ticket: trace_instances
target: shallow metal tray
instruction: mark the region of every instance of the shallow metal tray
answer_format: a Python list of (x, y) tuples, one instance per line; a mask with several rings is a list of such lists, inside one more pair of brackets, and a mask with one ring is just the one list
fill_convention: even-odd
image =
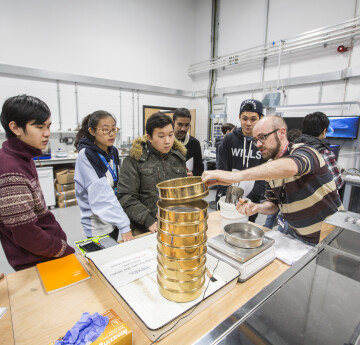
[(224, 233), (225, 241), (232, 245), (243, 248), (255, 248), (261, 246), (264, 236), (264, 231), (258, 227), (252, 224), (246, 223), (232, 223), (224, 226)]

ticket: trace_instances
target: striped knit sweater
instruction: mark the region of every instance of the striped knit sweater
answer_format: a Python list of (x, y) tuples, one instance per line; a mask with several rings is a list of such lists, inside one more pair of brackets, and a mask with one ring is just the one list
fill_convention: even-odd
[(283, 157), (292, 159), (298, 165), (298, 172), (295, 176), (285, 179), (267, 181), (266, 195), (266, 199), (276, 204), (279, 208), (283, 216), (292, 228), (302, 237), (309, 241), (314, 242), (318, 241), (322, 223), (326, 218), (343, 208), (333, 177), (320, 153), (315, 149), (303, 144), (296, 144), (291, 146)]
[(35, 165), (32, 158), (39, 155), (41, 151), (34, 148), (15, 138), (9, 138), (0, 149), (0, 240), (9, 263), (15, 270), (19, 270), (34, 266), (38, 263), (73, 253), (74, 249), (67, 244), (66, 235), (51, 212), (47, 209), (41, 189)]

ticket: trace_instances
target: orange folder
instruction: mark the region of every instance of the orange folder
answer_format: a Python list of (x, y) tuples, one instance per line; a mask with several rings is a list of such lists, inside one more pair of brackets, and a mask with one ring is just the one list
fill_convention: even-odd
[(70, 255), (57, 259), (38, 264), (36, 265), (46, 292), (49, 294), (60, 290), (66, 287), (71, 286), (78, 283), (82, 281), (90, 278), (90, 274), (86, 270), (79, 261), (75, 254), (70, 254)]

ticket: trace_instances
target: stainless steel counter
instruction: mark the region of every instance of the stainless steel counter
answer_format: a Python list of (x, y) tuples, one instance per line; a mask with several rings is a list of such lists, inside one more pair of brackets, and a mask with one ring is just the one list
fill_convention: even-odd
[(351, 201), (352, 189), (354, 187), (360, 187), (360, 176), (356, 175), (349, 175), (351, 174), (344, 176), (343, 179), (345, 183), (344, 193), (343, 200), (343, 205), (346, 210), (349, 210)]
[[(293, 266), (242, 307), (198, 341), (196, 345), (221, 344), (274, 344), (278, 345), (287, 344), (328, 344), (360, 344), (360, 229), (350, 230), (338, 227), (323, 242), (315, 247)], [(349, 215), (344, 211), (340, 216), (345, 217)]]
[(44, 166), (51, 166), (61, 164), (72, 164), (76, 162), (76, 156), (67, 156), (69, 157), (59, 158), (53, 157), (50, 159), (38, 160), (34, 160), (35, 164), (37, 167)]
[[(56, 157), (52, 157), (51, 159), (38, 160), (34, 160), (35, 164), (37, 167), (42, 166), (51, 166), (61, 164), (74, 164), (76, 161), (77, 155), (76, 153), (65, 157), (60, 158)], [(127, 155), (119, 155), (119, 157), (120, 161), (121, 161), (127, 157)]]

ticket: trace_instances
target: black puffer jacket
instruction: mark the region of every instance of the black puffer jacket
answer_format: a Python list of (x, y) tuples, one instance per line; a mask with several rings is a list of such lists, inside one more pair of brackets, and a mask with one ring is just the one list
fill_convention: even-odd
[(153, 148), (145, 136), (134, 139), (130, 152), (130, 156), (125, 159), (121, 167), (118, 185), (118, 199), (120, 203), (131, 222), (132, 228), (145, 232), (156, 221), (158, 193), (156, 185), (160, 182), (175, 178), (186, 177), (186, 147), (176, 139), (172, 148), (168, 154), (163, 155)]
[(296, 144), (297, 143), (303, 143), (310, 146), (314, 148), (321, 153), (321, 151), (326, 150), (324, 149), (331, 151), (331, 149), (330, 147), (324, 140), (320, 139), (317, 137), (305, 134), (302, 134), (301, 136), (294, 140), (293, 141), (292, 143)]

